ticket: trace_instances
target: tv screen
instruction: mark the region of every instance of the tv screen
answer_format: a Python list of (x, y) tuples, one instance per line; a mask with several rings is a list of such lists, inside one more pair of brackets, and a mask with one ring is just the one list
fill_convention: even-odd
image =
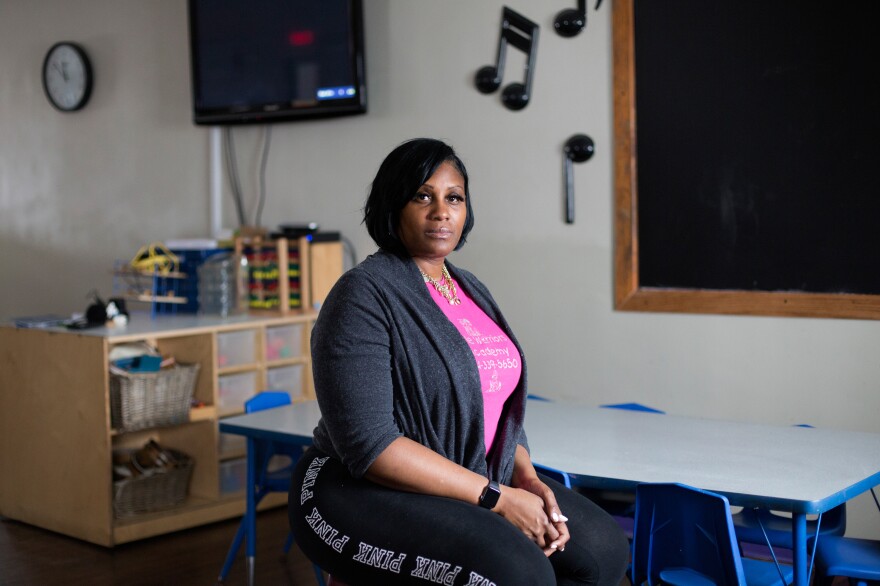
[(362, 0), (189, 0), (190, 45), (192, 78), (193, 115), (195, 124), (259, 123), (317, 117), (355, 114), (366, 112), (366, 86), (364, 62)]

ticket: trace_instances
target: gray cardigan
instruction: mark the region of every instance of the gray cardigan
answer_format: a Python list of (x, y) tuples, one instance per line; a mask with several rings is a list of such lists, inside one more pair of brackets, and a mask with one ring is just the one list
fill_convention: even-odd
[[(354, 477), (362, 477), (378, 455), (397, 437), (405, 436), (475, 472), (503, 483), (510, 483), (517, 443), (528, 448), (523, 426), (526, 397), (526, 371), (524, 359), (521, 381), (505, 406), (492, 452), (486, 456), (481, 386), (476, 361), (466, 341), (433, 300), (414, 261), (379, 250), (340, 278), (323, 304), (310, 339), (315, 386), (322, 417), (313, 435), (316, 448), (342, 461)], [(517, 347), (522, 360), (523, 352), (488, 290), (470, 273), (446, 263), (450, 273), (479, 307), (500, 326)]]

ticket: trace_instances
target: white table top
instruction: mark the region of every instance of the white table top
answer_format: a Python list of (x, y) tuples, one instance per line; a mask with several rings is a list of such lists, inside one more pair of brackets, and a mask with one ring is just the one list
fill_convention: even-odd
[[(802, 513), (820, 513), (880, 484), (880, 434), (813, 428), (787, 427), (666, 415), (554, 402), (529, 401), (526, 413), (526, 428), (533, 461), (577, 475), (581, 484), (614, 490), (633, 490), (638, 482), (678, 482), (725, 494), (735, 506), (765, 506)], [(287, 407), (223, 419), (219, 430), (278, 440), (308, 441), (321, 415), (316, 402), (311, 401)]]
[(288, 406), (260, 411), (253, 413), (225, 418), (220, 421), (219, 428), (221, 432), (238, 434), (283, 442), (292, 440), (296, 443), (310, 442), (313, 436), (313, 432), (320, 419), (320, 411), (316, 401), (306, 401)]
[(581, 476), (580, 480), (593, 486), (614, 489), (633, 489), (638, 482), (678, 482), (725, 494), (733, 505), (750, 506), (765, 505), (780, 510), (808, 513), (822, 512), (863, 492), (880, 483), (880, 434), (813, 428), (790, 427), (666, 415), (552, 402), (529, 401), (525, 425), (533, 461)]

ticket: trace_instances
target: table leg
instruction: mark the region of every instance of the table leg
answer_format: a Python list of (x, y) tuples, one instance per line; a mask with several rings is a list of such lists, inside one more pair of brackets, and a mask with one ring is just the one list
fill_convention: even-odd
[(247, 442), (247, 477), (246, 500), (246, 511), (245, 515), (246, 525), (246, 550), (247, 572), (247, 582), (248, 586), (253, 586), (254, 582), (256, 524), (255, 513), (256, 505), (255, 498), (257, 467), (256, 440), (248, 435)]
[(808, 586), (807, 563), (806, 513), (794, 513), (792, 517), (793, 563), (794, 586)]

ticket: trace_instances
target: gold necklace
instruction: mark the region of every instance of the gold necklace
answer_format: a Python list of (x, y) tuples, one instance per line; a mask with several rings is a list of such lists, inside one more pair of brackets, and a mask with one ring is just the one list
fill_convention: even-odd
[(442, 274), (445, 282), (442, 284), (435, 279), (426, 274), (420, 267), (419, 269), (425, 282), (431, 283), (437, 292), (441, 294), (451, 305), (459, 305), (461, 302), (457, 295), (456, 287), (444, 263), (442, 267)]

